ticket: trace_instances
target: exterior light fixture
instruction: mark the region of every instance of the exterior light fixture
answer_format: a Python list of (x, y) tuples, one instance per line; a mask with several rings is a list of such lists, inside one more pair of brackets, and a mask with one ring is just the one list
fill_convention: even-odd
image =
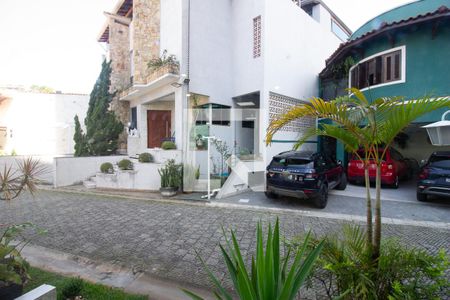
[(426, 129), (429, 137), (431, 141), (432, 145), (439, 146), (449, 146), (450, 144), (450, 121), (444, 119), (449, 113), (450, 115), (450, 110), (445, 112), (442, 116), (441, 121), (440, 121), (424, 126), (421, 127)]
[(250, 102), (237, 102), (236, 104), (239, 106), (245, 107), (250, 106), (255, 106), (255, 104), (256, 103), (252, 102), (248, 101)]

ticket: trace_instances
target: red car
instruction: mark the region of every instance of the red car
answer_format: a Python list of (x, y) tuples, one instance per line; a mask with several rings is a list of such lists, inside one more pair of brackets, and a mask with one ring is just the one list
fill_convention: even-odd
[[(411, 176), (411, 172), (408, 166), (408, 162), (398, 151), (391, 147), (387, 149), (387, 150), (381, 166), (381, 184), (390, 186), (397, 189), (399, 185), (399, 179), (409, 178)], [(363, 161), (359, 160), (357, 156), (354, 154), (348, 163), (347, 176), (349, 182), (364, 182), (364, 166)], [(369, 175), (371, 182), (375, 182), (376, 172), (376, 163), (371, 163), (369, 167)], [(364, 151), (357, 151), (361, 158), (364, 158)], [(380, 156), (385, 149), (379, 149)]]

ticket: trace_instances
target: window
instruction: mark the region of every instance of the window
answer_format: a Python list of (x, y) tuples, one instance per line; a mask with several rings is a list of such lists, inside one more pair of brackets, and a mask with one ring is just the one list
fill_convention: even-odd
[(359, 89), (363, 89), (372, 86), (384, 84), (404, 82), (404, 77), (405, 51), (405, 47), (401, 47), (396, 50), (382, 53), (368, 58), (351, 68), (350, 73), (350, 85)]
[(256, 58), (261, 56), (261, 16), (259, 16), (253, 19), (253, 58)]
[(332, 19), (331, 22), (331, 30), (339, 39), (343, 41), (347, 41), (349, 37), (349, 35), (336, 21)]
[(217, 104), (205, 104), (197, 107), (198, 111), (198, 115), (195, 124), (198, 125), (208, 125), (209, 117), (209, 113), (211, 113), (212, 119), (212, 125), (226, 126), (230, 126), (230, 107), (228, 106)]
[(212, 124), (215, 125), (226, 126), (230, 126), (230, 108), (226, 106), (214, 107), (213, 105), (212, 110)]
[(130, 129), (137, 129), (137, 107), (132, 107), (131, 110), (131, 116), (130, 125)]
[(247, 128), (254, 129), (255, 122), (252, 120), (248, 120), (250, 121), (242, 121), (242, 128)]

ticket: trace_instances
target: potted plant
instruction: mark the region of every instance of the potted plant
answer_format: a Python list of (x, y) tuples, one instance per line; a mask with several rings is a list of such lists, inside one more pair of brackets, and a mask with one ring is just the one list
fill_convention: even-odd
[(158, 169), (161, 179), (161, 186), (160, 191), (162, 196), (166, 197), (170, 197), (176, 195), (181, 183), (182, 179), (181, 165), (175, 163), (175, 159), (171, 159), (166, 162), (165, 167)]
[(100, 169), (101, 173), (106, 174), (113, 174), (114, 172), (113, 164), (109, 162), (106, 162), (101, 164)]
[(161, 145), (161, 148), (164, 150), (176, 150), (177, 148), (175, 143), (171, 141), (163, 141)]
[(147, 65), (150, 70), (150, 71), (155, 72), (165, 67), (167, 68), (169, 72), (174, 74), (178, 74), (179, 70), (179, 62), (176, 57), (176, 56), (172, 54), (168, 54), (168, 50), (164, 50), (161, 56), (162, 57), (155, 58), (150, 60)]
[(152, 154), (148, 153), (141, 153), (140, 155), (139, 153), (138, 161), (141, 163), (150, 163), (154, 162), (154, 159)]
[(203, 136), (201, 134), (197, 134), (195, 138), (195, 143), (197, 150), (203, 150), (207, 147), (205, 147), (205, 142)]
[(122, 160), (118, 162), (118, 165), (119, 169), (123, 171), (128, 170), (133, 170), (133, 163), (128, 159), (122, 159)]

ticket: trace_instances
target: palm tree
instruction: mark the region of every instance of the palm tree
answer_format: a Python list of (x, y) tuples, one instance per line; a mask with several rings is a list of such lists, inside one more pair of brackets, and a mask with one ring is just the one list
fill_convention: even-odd
[[(375, 262), (379, 256), (381, 236), (381, 201), (380, 197), (381, 185), (381, 164), (384, 158), (386, 151), (398, 134), (412, 122), (423, 115), (444, 107), (450, 107), (450, 97), (430, 98), (426, 97), (415, 100), (406, 101), (401, 97), (389, 97), (379, 98), (369, 102), (362, 92), (353, 88), (349, 90), (353, 95), (337, 98), (329, 102), (319, 98), (312, 98), (309, 104), (303, 104), (293, 107), (271, 122), (266, 132), (266, 145), (270, 144), (276, 132), (295, 119), (305, 117), (325, 118), (331, 120), (333, 124), (323, 124), (318, 128), (310, 128), (299, 140), (293, 148), (297, 149), (306, 141), (315, 136), (326, 136), (334, 138), (342, 142), (347, 152), (352, 153), (364, 163), (367, 211), (367, 247), (372, 253)], [(369, 166), (371, 162), (376, 164), (376, 181), (375, 221), (373, 226), (372, 205), (370, 191)], [(364, 157), (360, 155), (362, 149)]]

